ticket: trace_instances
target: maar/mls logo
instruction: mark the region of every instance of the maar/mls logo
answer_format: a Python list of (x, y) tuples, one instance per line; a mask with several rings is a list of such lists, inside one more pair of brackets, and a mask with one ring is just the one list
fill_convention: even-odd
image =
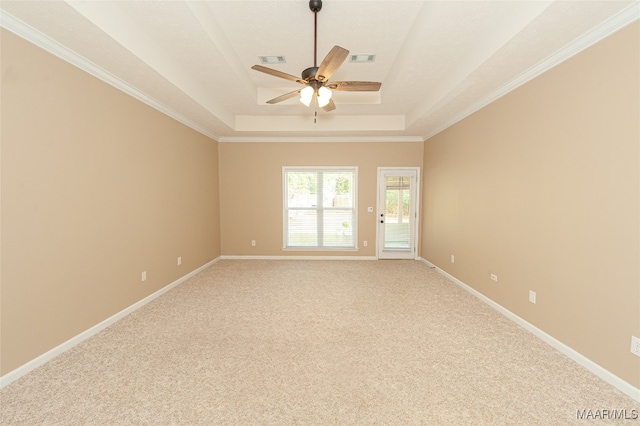
[(576, 410), (576, 418), (581, 420), (585, 419), (614, 420), (636, 420), (639, 418), (639, 414), (638, 409), (633, 409), (629, 410), (625, 409), (584, 409), (582, 410)]

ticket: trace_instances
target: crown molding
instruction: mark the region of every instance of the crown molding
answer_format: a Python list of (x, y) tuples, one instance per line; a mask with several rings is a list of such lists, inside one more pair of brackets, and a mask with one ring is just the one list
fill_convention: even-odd
[(3, 10), (0, 14), (0, 26), (52, 54), (123, 92), (202, 134), (217, 141), (219, 137), (198, 125), (177, 112), (139, 90), (68, 48)]
[(625, 8), (571, 43), (468, 107), (424, 136), (346, 137), (223, 137), (216, 135), (153, 98), (144, 93), (68, 48), (64, 46), (5, 11), (0, 12), (0, 26), (125, 93), (200, 133), (219, 142), (422, 142), (432, 137), (526, 83), (640, 18), (640, 1), (636, 0)]
[(300, 137), (288, 136), (286, 137), (223, 137), (219, 138), (218, 142), (223, 143), (276, 143), (280, 142), (295, 143), (331, 143), (338, 142), (343, 143), (348, 142), (363, 143), (361, 142), (401, 143), (420, 143), (424, 142), (424, 138), (417, 136), (398, 136), (378, 137), (374, 136), (352, 137), (342, 137), (338, 136), (324, 137)]
[(451, 126), (535, 78), (621, 29), (639, 19), (640, 19), (640, 1), (636, 0), (631, 4), (592, 29), (579, 38), (570, 43), (510, 81), (473, 104), (431, 132), (424, 136), (424, 140), (431, 138)]

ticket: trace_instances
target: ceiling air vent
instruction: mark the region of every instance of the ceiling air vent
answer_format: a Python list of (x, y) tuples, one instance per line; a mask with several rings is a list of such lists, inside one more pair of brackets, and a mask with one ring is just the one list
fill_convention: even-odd
[(374, 62), (375, 60), (375, 56), (377, 55), (367, 54), (352, 54), (354, 55), (350, 55), (350, 62), (357, 63), (361, 63)]
[(286, 63), (285, 57), (283, 56), (259, 56), (259, 59), (261, 63), (266, 64), (277, 64)]

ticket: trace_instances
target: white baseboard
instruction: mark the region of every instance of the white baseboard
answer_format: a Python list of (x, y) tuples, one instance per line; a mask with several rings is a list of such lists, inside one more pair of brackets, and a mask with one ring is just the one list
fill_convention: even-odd
[(9, 384), (17, 380), (23, 376), (91, 337), (138, 309), (205, 269), (219, 261), (221, 257), (218, 257), (182, 277), (170, 284), (157, 291), (81, 333), (10, 372), (0, 378), (0, 389)]
[(520, 326), (533, 334), (551, 346), (594, 374), (630, 397), (636, 401), (640, 402), (640, 389), (637, 388), (563, 343), (505, 308), (494, 301), (425, 259), (419, 257), (419, 260), (428, 266), (447, 278)]
[(223, 255), (220, 259), (227, 260), (377, 260), (376, 256), (290, 256), (286, 255), (276, 256), (264, 256), (242, 255)]
[[(83, 341), (93, 336), (136, 310), (222, 259), (301, 260), (376, 260), (376, 257), (368, 256), (220, 256), (114, 315), (12, 371), (0, 377), (0, 389), (13, 382), (59, 355), (67, 351)], [(578, 352), (528, 322), (425, 259), (417, 258), (422, 262), (450, 280), (517, 324), (535, 335), (542, 340), (636, 401), (640, 402), (640, 390), (584, 356)]]

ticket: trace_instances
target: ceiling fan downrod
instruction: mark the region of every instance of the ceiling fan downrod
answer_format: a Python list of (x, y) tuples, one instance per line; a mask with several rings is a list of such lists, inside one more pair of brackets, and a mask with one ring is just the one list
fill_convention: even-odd
[(313, 12), (314, 16), (314, 68), (318, 69), (317, 68), (317, 14), (322, 8), (322, 0), (309, 0), (309, 9)]

